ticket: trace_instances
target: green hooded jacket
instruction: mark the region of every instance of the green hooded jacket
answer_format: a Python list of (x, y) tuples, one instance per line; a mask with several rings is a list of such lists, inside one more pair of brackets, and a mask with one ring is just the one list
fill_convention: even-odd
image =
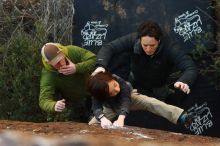
[[(43, 59), (42, 58), (43, 65), (42, 74), (41, 72), (40, 89), (39, 105), (42, 110), (43, 110), (50, 113), (55, 112), (54, 108), (56, 101), (64, 98), (66, 101), (74, 103), (74, 101), (83, 100), (87, 95), (88, 97), (88, 93), (86, 90), (86, 82), (90, 74), (94, 69), (96, 60), (96, 55), (93, 53), (89, 51), (79, 47), (70, 45), (71, 46), (63, 46), (60, 44), (56, 44), (66, 56), (67, 58), (73, 62), (76, 66), (76, 71), (74, 74), (70, 75), (65, 75), (61, 74), (54, 68), (50, 65)], [(58, 99), (57, 94), (58, 93), (61, 97)]]

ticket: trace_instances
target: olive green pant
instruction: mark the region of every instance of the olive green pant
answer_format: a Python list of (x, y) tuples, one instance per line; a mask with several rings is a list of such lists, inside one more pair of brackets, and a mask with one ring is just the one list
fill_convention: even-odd
[[(173, 123), (176, 124), (179, 117), (184, 110), (178, 107), (171, 105), (165, 103), (155, 98), (140, 94), (139, 92), (138, 94), (136, 89), (134, 89), (131, 94), (131, 103), (130, 110), (142, 110), (151, 112), (159, 116), (163, 117)], [(103, 112), (106, 118), (107, 118), (110, 120), (111, 120), (117, 116), (117, 113), (110, 108), (108, 108), (104, 106), (103, 108)], [(89, 121), (89, 125), (97, 123), (101, 123), (94, 117)]]

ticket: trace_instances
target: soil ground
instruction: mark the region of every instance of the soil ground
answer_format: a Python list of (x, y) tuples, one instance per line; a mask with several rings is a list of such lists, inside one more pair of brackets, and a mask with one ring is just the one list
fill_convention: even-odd
[[(41, 123), (37, 123), (14, 121), (10, 121), (0, 120), (0, 131), (1, 129), (0, 138), (0, 146), (13, 146), (11, 142), (16, 143), (21, 143), (15, 146), (25, 146), (23, 145), (32, 146), (72, 146), (107, 145), (111, 146), (118, 145), (127, 145), (125, 146), (134, 145), (146, 145), (155, 146), (159, 145), (166, 146), (180, 146), (184, 145), (191, 146), (220, 146), (220, 140), (219, 138), (199, 136), (193, 135), (188, 135), (184, 134), (158, 130), (134, 127), (127, 127), (119, 129), (103, 129), (98, 125), (89, 126), (85, 123), (69, 122), (61, 122)], [(33, 138), (37, 137), (44, 141), (49, 140), (46, 144), (37, 140), (33, 145)], [(7, 145), (8, 141), (11, 144)]]

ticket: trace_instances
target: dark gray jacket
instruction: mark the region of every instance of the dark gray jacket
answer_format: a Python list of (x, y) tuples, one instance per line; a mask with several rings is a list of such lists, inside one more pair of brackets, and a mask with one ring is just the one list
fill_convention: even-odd
[(123, 79), (116, 75), (113, 75), (114, 79), (118, 82), (120, 87), (120, 91), (116, 96), (112, 97), (107, 97), (106, 99), (108, 100), (103, 101), (97, 100), (97, 99), (93, 97), (92, 100), (92, 109), (94, 114), (97, 119), (99, 119), (99, 116), (103, 114), (103, 106), (110, 108), (119, 115), (124, 115), (126, 116), (129, 112), (129, 110), (131, 102), (131, 92), (133, 88), (132, 87), (129, 83), (123, 80)]
[(191, 86), (192, 86), (197, 76), (197, 68), (190, 56), (189, 56), (176, 44), (170, 41), (168, 35), (161, 38), (159, 46), (156, 52), (153, 56), (149, 56), (145, 54), (141, 46), (140, 41), (137, 37), (136, 33), (131, 34), (127, 35), (113, 41), (103, 46), (98, 53), (97, 58), (97, 66), (102, 66), (107, 69), (123, 78), (127, 80), (131, 72), (133, 81), (132, 83), (133, 87), (138, 89), (138, 92), (143, 93), (147, 93), (141, 91), (151, 90), (155, 88), (159, 88), (163, 86), (166, 82), (168, 78), (174, 67), (183, 72), (178, 80), (179, 81), (183, 82)]

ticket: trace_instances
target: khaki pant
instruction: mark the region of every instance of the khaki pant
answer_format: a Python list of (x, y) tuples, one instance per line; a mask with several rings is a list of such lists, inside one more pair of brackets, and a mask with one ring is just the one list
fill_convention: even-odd
[[(177, 121), (179, 117), (184, 110), (178, 107), (171, 105), (165, 103), (152, 97), (151, 97), (137, 93), (137, 91), (138, 90), (134, 89), (131, 94), (131, 103), (130, 110), (142, 110), (151, 112), (157, 115), (165, 118), (171, 122), (175, 124), (177, 124)], [(111, 109), (106, 107), (103, 107), (103, 112), (106, 118), (108, 118), (110, 121), (118, 115)], [(97, 123), (101, 123), (94, 117), (89, 121), (89, 125)]]

